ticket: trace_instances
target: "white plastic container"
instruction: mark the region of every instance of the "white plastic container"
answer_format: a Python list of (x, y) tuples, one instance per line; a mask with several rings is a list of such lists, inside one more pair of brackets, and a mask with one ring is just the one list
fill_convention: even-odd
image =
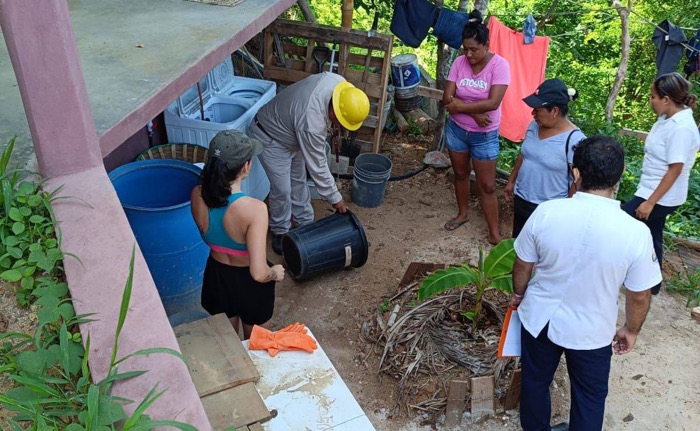
[[(171, 103), (164, 113), (166, 130), (169, 142), (190, 143), (208, 147), (210, 141), (219, 131), (235, 129), (246, 132), (256, 113), (261, 107), (276, 95), (276, 86), (274, 82), (234, 76), (231, 60), (227, 58), (199, 81), (204, 111), (204, 121), (201, 117), (199, 94), (196, 84)], [(269, 194), (269, 181), (257, 157), (254, 157), (249, 177), (242, 182), (242, 190), (249, 195), (262, 200)]]

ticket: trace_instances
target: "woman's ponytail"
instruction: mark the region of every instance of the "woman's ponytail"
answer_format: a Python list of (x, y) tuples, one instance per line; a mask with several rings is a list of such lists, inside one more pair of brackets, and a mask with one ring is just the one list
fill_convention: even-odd
[(230, 184), (238, 175), (242, 171), (243, 166), (236, 167), (235, 169), (228, 169), (227, 164), (218, 157), (209, 157), (200, 175), (201, 193), (203, 199), (206, 205), (210, 208), (216, 208), (225, 206), (231, 193), (230, 188)]

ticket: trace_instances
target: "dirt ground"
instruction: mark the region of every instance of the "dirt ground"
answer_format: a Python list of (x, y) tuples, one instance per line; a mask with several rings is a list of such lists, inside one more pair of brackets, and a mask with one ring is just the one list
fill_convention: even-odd
[[(442, 429), (441, 418), (434, 424), (419, 415), (407, 418), (396, 413), (396, 381), (385, 375), (382, 379), (377, 373), (378, 355), (360, 338), (359, 325), (375, 313), (382, 300), (395, 294), (400, 280), (411, 262), (476, 263), (479, 246), (488, 249), (486, 225), (476, 199), (472, 197), (470, 222), (453, 232), (446, 232), (441, 226), (457, 212), (452, 186), (446, 178), (446, 172), (429, 169), (410, 179), (389, 183), (382, 206), (374, 209), (359, 208), (350, 202), (350, 207), (363, 223), (370, 245), (368, 261), (362, 268), (347, 270), (298, 283), (288, 278), (278, 286), (273, 326), (278, 328), (299, 320), (310, 327), (356, 398), (378, 430), (423, 430)], [(634, 351), (626, 356), (614, 356), (604, 430), (640, 429), (695, 430), (700, 422), (700, 326), (689, 317), (690, 312), (681, 299), (662, 291), (653, 301), (646, 324)], [(424, 150), (421, 146), (392, 142), (387, 154), (395, 160), (394, 173), (401, 173), (419, 166)], [(552, 388), (553, 423), (568, 419), (569, 387), (563, 361)], [(470, 423), (469, 413), (464, 415), (463, 426), (486, 430), (519, 429), (517, 411), (496, 413), (496, 417), (477, 424)], [(510, 234), (512, 216), (506, 205), (502, 204), (501, 230), (503, 234)], [(317, 219), (333, 213), (330, 206), (320, 201), (314, 201)], [(350, 201), (350, 181), (341, 181), (343, 195)], [(624, 295), (620, 296), (620, 311), (624, 314)]]
[[(445, 170), (429, 169), (410, 179), (389, 183), (383, 205), (374, 209), (360, 208), (350, 203), (350, 207), (362, 222), (369, 241), (369, 259), (363, 267), (326, 275), (298, 283), (288, 278), (278, 286), (273, 327), (278, 328), (298, 320), (310, 327), (348, 386), (378, 430), (405, 431), (443, 429), (441, 418), (435, 423), (418, 414), (407, 418), (396, 413), (396, 383), (391, 377), (377, 375), (378, 355), (360, 337), (360, 324), (375, 313), (382, 300), (395, 294), (400, 280), (411, 262), (476, 263), (479, 246), (488, 249), (486, 225), (476, 199), (472, 198), (470, 221), (452, 233), (442, 229), (444, 222), (456, 214), (455, 198)], [(636, 430), (651, 429), (696, 430), (700, 421), (700, 325), (689, 318), (689, 311), (681, 299), (664, 291), (653, 299), (650, 313), (635, 350), (626, 356), (614, 356), (604, 430)], [(0, 282), (0, 331), (30, 331), (35, 324), (34, 313), (17, 310), (12, 290)], [(402, 173), (420, 166), (424, 151), (423, 144), (394, 138), (384, 144), (385, 151), (395, 162), (393, 173)], [(562, 363), (552, 388), (553, 424), (567, 419), (569, 405), (568, 380)], [(485, 430), (519, 430), (517, 411), (497, 413), (495, 417), (475, 424), (471, 423), (468, 412), (464, 417), (463, 427)], [(509, 234), (512, 214), (502, 202), (502, 234)], [(330, 206), (320, 201), (314, 201), (317, 219), (333, 213)], [(345, 197), (350, 201), (350, 181), (344, 180), (340, 188)], [(0, 381), (0, 392), (7, 388), (8, 381)], [(269, 250), (271, 259), (282, 260)], [(624, 299), (621, 295), (620, 308), (623, 313)], [(669, 260), (673, 262), (673, 253), (668, 253)]]

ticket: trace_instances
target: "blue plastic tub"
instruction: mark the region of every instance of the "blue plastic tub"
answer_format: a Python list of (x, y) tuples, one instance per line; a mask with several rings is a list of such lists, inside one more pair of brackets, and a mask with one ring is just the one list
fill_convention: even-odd
[(191, 214), (190, 193), (198, 183), (201, 170), (197, 167), (184, 161), (163, 159), (138, 161), (124, 165), (112, 171), (109, 175), (155, 283), (166, 311), (169, 315), (194, 306), (200, 302), (202, 278), (204, 269), (209, 252), (209, 248), (203, 241)]

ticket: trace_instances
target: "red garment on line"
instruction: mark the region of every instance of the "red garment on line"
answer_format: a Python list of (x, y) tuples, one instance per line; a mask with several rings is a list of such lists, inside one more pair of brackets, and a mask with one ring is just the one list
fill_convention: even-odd
[(500, 135), (512, 141), (520, 142), (524, 139), (527, 128), (533, 118), (531, 114), (532, 109), (521, 100), (534, 92), (544, 79), (548, 49), (550, 41), (549, 37), (535, 36), (533, 44), (524, 44), (524, 35), (503, 25), (495, 16), (491, 16), (488, 21), (489, 37), (489, 49), (503, 57), (509, 62), (511, 73), (511, 80), (501, 105), (502, 113), (500, 129)]

